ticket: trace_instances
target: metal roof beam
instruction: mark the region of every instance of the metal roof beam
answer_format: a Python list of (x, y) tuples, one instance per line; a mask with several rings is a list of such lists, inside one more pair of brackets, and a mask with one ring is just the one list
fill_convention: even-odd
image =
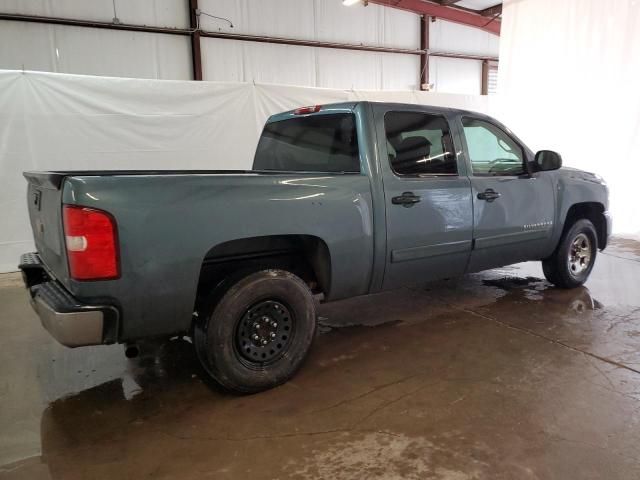
[(502, 4), (499, 4), (492, 7), (489, 7), (483, 10), (479, 11), (480, 14), (487, 17), (492, 17), (503, 14), (502, 13)]
[[(389, 7), (397, 8), (419, 14), (438, 18), (449, 21), (474, 27), (498, 35), (500, 34), (500, 22), (497, 18), (488, 18), (481, 13), (490, 9), (479, 11), (474, 11), (453, 6), (445, 6), (439, 3), (422, 0), (369, 0), (369, 2)], [(495, 17), (495, 14), (490, 17)]]

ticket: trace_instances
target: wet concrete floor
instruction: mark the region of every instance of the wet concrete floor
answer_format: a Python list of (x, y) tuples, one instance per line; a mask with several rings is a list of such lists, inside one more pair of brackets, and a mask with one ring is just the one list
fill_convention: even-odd
[(183, 339), (147, 346), (139, 359), (125, 360), (122, 345), (68, 350), (50, 339), (29, 307), (26, 292), (20, 287), (0, 287), (0, 479), (240, 478), (365, 479), (639, 479), (640, 470), (640, 242), (618, 239), (599, 258), (587, 287), (569, 291), (554, 289), (544, 280), (538, 263), (523, 264), (452, 280), (325, 305), (320, 310), (322, 327), (309, 359), (292, 382), (268, 392), (242, 397), (222, 394), (206, 386), (189, 343)]

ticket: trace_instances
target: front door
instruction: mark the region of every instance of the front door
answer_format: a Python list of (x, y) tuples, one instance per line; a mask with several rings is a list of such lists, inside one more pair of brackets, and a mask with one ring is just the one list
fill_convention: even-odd
[(459, 168), (447, 119), (444, 115), (417, 109), (413, 111), (401, 111), (385, 110), (381, 108), (376, 115), (378, 127), (378, 138), (385, 138), (380, 154), (386, 205), (387, 237), (387, 258), (383, 288), (388, 289), (406, 285), (417, 284), (428, 280), (458, 275), (464, 272), (470, 255), (472, 239), (472, 205), (470, 180)]
[(460, 119), (469, 163), (474, 209), (474, 246), (467, 271), (477, 271), (527, 260), (539, 259), (547, 249), (552, 232), (555, 215), (555, 194), (551, 177), (543, 174), (529, 175), (527, 167), (527, 153), (520, 143), (500, 126), (483, 118), (465, 116)]

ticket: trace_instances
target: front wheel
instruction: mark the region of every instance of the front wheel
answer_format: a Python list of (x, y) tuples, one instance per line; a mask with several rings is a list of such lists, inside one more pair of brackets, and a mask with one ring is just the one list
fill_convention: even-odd
[(316, 320), (314, 299), (308, 287), (300, 278), (289, 272), (281, 270), (262, 270), (230, 282), (226, 287), (212, 294), (203, 309), (194, 330), (194, 342), (199, 360), (212, 379), (225, 389), (238, 393), (253, 393), (271, 388), (285, 382), (292, 377), (301, 365), (309, 349), (315, 334)]
[(573, 224), (564, 234), (558, 246), (553, 254), (542, 262), (544, 274), (548, 281), (561, 288), (574, 288), (580, 286), (586, 282), (593, 268), (597, 252), (597, 237), (595, 228), (590, 220), (580, 219)]

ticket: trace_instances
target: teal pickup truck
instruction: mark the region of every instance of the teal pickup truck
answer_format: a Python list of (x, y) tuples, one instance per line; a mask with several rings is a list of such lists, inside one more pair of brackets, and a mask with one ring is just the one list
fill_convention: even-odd
[(66, 346), (124, 343), (132, 356), (140, 339), (184, 334), (191, 335), (200, 361), (210, 376), (224, 388), (241, 393), (257, 392), (285, 382), (300, 366), (314, 338), (317, 301), (331, 301), (530, 260), (541, 260), (546, 278), (561, 289), (583, 285), (593, 268), (597, 251), (605, 248), (611, 228), (607, 186), (598, 175), (562, 167), (559, 154), (546, 150), (534, 154), (507, 128), (490, 117), (468, 111), (404, 104), (358, 102), (306, 107), (270, 117), (259, 140), (252, 171), (95, 171), (27, 172), (29, 214), (37, 251), (22, 256), (20, 266), (34, 306), (46, 330)]

